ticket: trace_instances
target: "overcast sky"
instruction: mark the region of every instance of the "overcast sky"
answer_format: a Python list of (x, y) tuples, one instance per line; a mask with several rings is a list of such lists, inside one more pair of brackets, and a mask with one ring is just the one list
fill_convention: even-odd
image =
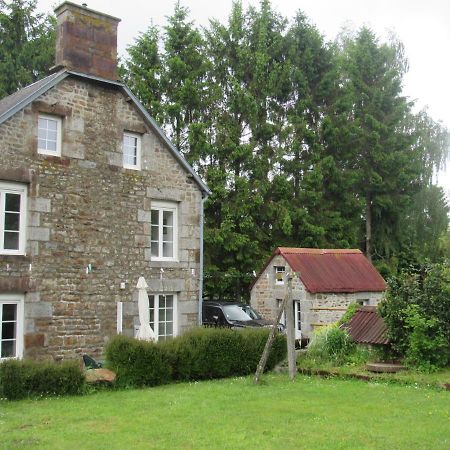
[[(409, 71), (404, 80), (404, 93), (412, 99), (416, 99), (417, 109), (428, 107), (428, 112), (434, 120), (441, 120), (450, 130), (450, 0), (272, 0), (273, 8), (286, 17), (292, 18), (298, 10), (302, 10), (328, 40), (334, 39), (342, 27), (348, 25), (358, 28), (363, 25), (368, 25), (384, 40), (390, 31), (394, 31), (404, 44), (409, 63)], [(173, 11), (175, 1), (129, 0), (121, 1), (99, 0), (71, 0), (75, 3), (87, 3), (88, 7), (120, 18), (118, 37), (119, 54), (124, 55), (126, 47), (133, 43), (139, 32), (145, 31), (152, 21), (157, 26), (164, 26), (167, 18)], [(189, 8), (191, 19), (198, 25), (207, 26), (211, 17), (226, 22), (231, 9), (232, 0), (223, 0), (219, 2), (212, 0), (181, 0), (181, 4)], [(50, 12), (62, 1), (48, 0), (38, 0), (37, 5), (40, 12)], [(439, 174), (438, 183), (450, 193), (450, 166), (445, 173)], [(258, 5), (259, 0), (243, 0), (243, 6)]]

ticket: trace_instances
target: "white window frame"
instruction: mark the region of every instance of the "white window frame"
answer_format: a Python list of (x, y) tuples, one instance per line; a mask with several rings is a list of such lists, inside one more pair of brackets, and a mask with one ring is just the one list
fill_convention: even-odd
[[(178, 334), (178, 301), (177, 294), (172, 292), (161, 292), (157, 293), (152, 293), (148, 295), (153, 296), (154, 300), (154, 319), (153, 332), (154, 330), (156, 341), (160, 340), (159, 320), (160, 308), (160, 297), (165, 296), (173, 296), (172, 334), (170, 337), (176, 337)], [(168, 335), (165, 335), (164, 338), (167, 339)], [(149, 308), (150, 306), (150, 297), (149, 299)]]
[(40, 119), (52, 120), (56, 122), (57, 126), (56, 151), (51, 151), (47, 149), (39, 147), (39, 132), (38, 132), (37, 145), (37, 150), (39, 154), (54, 156), (61, 156), (62, 140), (62, 118), (58, 116), (51, 115), (45, 114), (39, 114), (38, 119), (38, 129), (39, 130), (39, 124)]
[[(0, 254), (5, 255), (25, 255), (27, 213), (27, 185), (16, 183), (0, 181)], [(5, 227), (5, 200), (6, 194), (19, 194), (21, 197), (20, 201), (19, 224), (19, 249), (4, 249)]]
[[(128, 169), (137, 170), (141, 170), (141, 135), (136, 133), (128, 132), (127, 131), (123, 133), (122, 146), (122, 151), (123, 167)], [(125, 137), (136, 139), (136, 145), (135, 149), (136, 155), (136, 164), (129, 164), (125, 162)]]
[[(285, 267), (286, 266), (274, 266), (275, 282), (276, 285), (284, 285), (284, 277), (286, 272)], [(279, 274), (283, 274), (281, 276), (281, 279)]]
[[(158, 211), (159, 220), (158, 221), (158, 256), (151, 255), (151, 261), (178, 261), (178, 205), (176, 202), (158, 201), (151, 201), (151, 211)], [(164, 211), (172, 212), (173, 216), (173, 255), (169, 257), (163, 257), (163, 224), (162, 220)], [(152, 250), (152, 242), (157, 242), (151, 240), (150, 245), (150, 253)], [(151, 238), (152, 236), (152, 229), (151, 231)], [(154, 226), (151, 224), (151, 228)]]
[[(0, 294), (0, 305), (3, 306), (3, 304), (13, 304), (17, 305), (16, 325), (16, 351), (14, 356), (1, 358), (1, 347), (2, 343), (0, 334), (0, 362), (9, 359), (20, 359), (23, 357), (24, 343), (24, 296), (19, 294)], [(2, 308), (0, 308), (0, 331), (1, 333), (2, 315)]]

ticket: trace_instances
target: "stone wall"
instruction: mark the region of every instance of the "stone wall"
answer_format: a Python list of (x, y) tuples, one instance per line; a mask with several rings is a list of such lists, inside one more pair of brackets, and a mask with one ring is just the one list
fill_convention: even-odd
[[(335, 293), (324, 293), (312, 294), (306, 291), (305, 287), (298, 277), (293, 276), (292, 285), (292, 300), (300, 302), (301, 320), (301, 327), (302, 337), (307, 338), (311, 338), (314, 329), (337, 322), (342, 316), (351, 303), (359, 301), (372, 306), (377, 305), (381, 299), (383, 294), (379, 292)], [(290, 270), (288, 264), (282, 255), (276, 255), (260, 276), (252, 288), (251, 293), (251, 305), (257, 309), (266, 318), (270, 320), (275, 320), (277, 312), (277, 300), (282, 300), (286, 294), (286, 283), (282, 285), (276, 283), (274, 266), (286, 266), (286, 272)]]
[[(139, 276), (144, 276), (151, 292), (178, 293), (178, 332), (197, 324), (201, 192), (191, 176), (179, 164), (156, 134), (146, 125), (133, 104), (116, 88), (70, 76), (0, 126), (0, 180), (18, 181), (28, 185), (27, 243), (26, 256), (0, 256), (0, 292), (25, 292), (25, 356), (37, 358), (72, 358), (84, 352), (100, 357), (108, 339), (116, 333), (116, 302), (124, 302), (124, 332), (131, 335), (137, 322), (136, 284)], [(154, 199), (177, 202), (178, 208), (178, 262), (150, 261), (150, 208)], [(62, 156), (56, 157), (37, 154), (37, 121), (39, 112), (63, 116)], [(122, 142), (124, 130), (142, 133), (142, 171), (122, 168)], [(93, 270), (89, 273), (85, 270), (90, 264)]]

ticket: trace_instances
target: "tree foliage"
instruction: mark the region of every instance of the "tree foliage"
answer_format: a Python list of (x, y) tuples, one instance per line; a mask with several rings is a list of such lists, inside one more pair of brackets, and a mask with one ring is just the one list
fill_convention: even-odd
[[(340, 248), (360, 247), (386, 275), (426, 260), (442, 260), (448, 245), (448, 204), (441, 189), (432, 184), (432, 175), (448, 159), (449, 133), (442, 125), (433, 121), (424, 110), (415, 115), (412, 102), (402, 95), (402, 85), (407, 63), (403, 47), (395, 38), (382, 43), (369, 28), (342, 33), (335, 42), (326, 42), (318, 30), (300, 10), (290, 21), (274, 10), (269, 0), (261, 0), (258, 6), (244, 9), (240, 1), (233, 2), (227, 23), (211, 20), (208, 27), (200, 30), (189, 17), (189, 10), (178, 2), (163, 28), (152, 25), (136, 38), (120, 68), (121, 76), (138, 98), (160, 124), (179, 150), (207, 182), (212, 192), (205, 206), (205, 291), (208, 296), (235, 298), (248, 294), (248, 284), (275, 246)], [(0, 0), (0, 95), (5, 95), (43, 76), (53, 61), (54, 20), (35, 13), (36, 0)]]
[(394, 349), (398, 351), (401, 355), (405, 355), (410, 363), (421, 366), (426, 369), (446, 365), (450, 357), (449, 349), (450, 345), (450, 260), (441, 263), (433, 264), (402, 271), (398, 276), (390, 279), (387, 294), (380, 306), (380, 312), (389, 328), (389, 335)]
[(21, 88), (46, 76), (50, 67), (54, 65), (55, 41), (55, 21), (53, 17), (36, 13), (36, 0), (12, 0), (8, 1), (0, 0), (0, 98), (10, 94)]

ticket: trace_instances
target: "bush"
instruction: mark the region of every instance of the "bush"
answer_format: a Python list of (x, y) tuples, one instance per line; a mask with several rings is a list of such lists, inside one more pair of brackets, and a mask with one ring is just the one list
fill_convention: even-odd
[[(122, 336), (115, 337), (107, 347), (106, 354), (109, 366), (117, 375), (117, 385), (122, 386), (152, 386), (176, 380), (183, 381), (209, 379), (245, 375), (249, 374), (255, 371), (265, 345), (268, 335), (268, 329), (247, 329), (240, 331), (221, 328), (196, 328), (170, 341), (151, 343), (144, 342)], [(284, 336), (279, 334), (275, 340), (266, 367), (268, 371), (286, 357), (286, 341)]]
[(0, 363), (0, 397), (13, 400), (29, 397), (68, 395), (76, 395), (82, 393), (85, 381), (82, 371), (78, 363), (74, 361), (59, 364), (57, 363), (11, 360)]
[(410, 332), (408, 338), (408, 345), (405, 356), (405, 361), (407, 365), (429, 372), (434, 371), (446, 365), (449, 359), (449, 353), (448, 344), (442, 332), (439, 328), (439, 323), (435, 318), (427, 319), (421, 315), (418, 305), (411, 305), (406, 312), (406, 326)]
[(450, 331), (450, 260), (443, 263), (424, 266), (419, 270), (405, 271), (395, 278), (389, 280), (389, 286), (384, 299), (380, 305), (380, 313), (387, 325), (393, 349), (401, 355), (405, 356), (409, 365), (413, 365), (422, 368), (443, 367), (449, 362)]
[(331, 362), (338, 365), (342, 364), (348, 361), (349, 357), (356, 352), (356, 346), (351, 339), (347, 331), (334, 325), (335, 326), (326, 327), (315, 333), (308, 347), (307, 357), (321, 362)]
[(124, 336), (116, 336), (108, 345), (106, 349), (106, 358), (108, 362), (108, 367), (117, 374), (116, 383), (119, 386), (134, 386), (138, 387), (145, 386), (154, 386), (170, 382), (172, 378), (171, 359), (166, 347), (160, 343), (146, 342)]
[[(245, 329), (240, 331), (221, 328), (197, 328), (173, 340), (171, 344), (174, 357), (174, 378), (178, 380), (194, 380), (218, 378), (233, 376), (246, 375), (255, 371), (263, 351), (268, 335), (268, 329)], [(271, 369), (286, 357), (286, 341), (283, 335), (277, 334), (267, 364), (267, 370)]]
[(350, 321), (351, 319), (361, 307), (361, 305), (355, 302), (349, 305), (346, 311), (339, 321), (337, 323), (338, 327), (339, 326), (346, 323)]

